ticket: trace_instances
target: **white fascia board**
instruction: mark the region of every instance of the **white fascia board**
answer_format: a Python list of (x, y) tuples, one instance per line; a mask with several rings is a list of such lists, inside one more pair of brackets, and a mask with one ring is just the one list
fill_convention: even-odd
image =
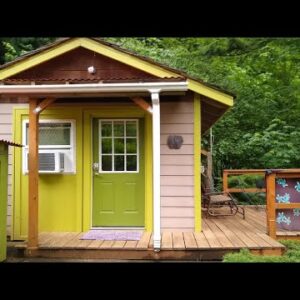
[(188, 86), (187, 81), (183, 81), (179, 82), (154, 82), (118, 83), (106, 83), (84, 84), (61, 84), (33, 85), (0, 85), (0, 95), (10, 95), (23, 94), (37, 95), (45, 93), (46, 94), (62, 94), (87, 93), (115, 92), (150, 92), (154, 90), (160, 92), (173, 92), (188, 91)]

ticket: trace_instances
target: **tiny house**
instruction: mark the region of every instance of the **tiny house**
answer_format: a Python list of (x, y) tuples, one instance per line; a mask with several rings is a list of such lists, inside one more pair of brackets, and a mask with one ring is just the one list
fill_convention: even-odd
[(26, 240), (28, 249), (36, 249), (39, 243), (38, 236), (40, 232), (86, 232), (93, 228), (141, 228), (145, 232), (152, 233), (154, 249), (161, 249), (161, 232), (201, 232), (201, 185), (200, 181), (201, 167), (201, 137), (233, 104), (233, 94), (194, 78), (186, 74), (136, 54), (100, 39), (92, 38), (64, 38), (20, 57), (0, 67), (0, 138), (11, 139), (25, 146), (9, 152), (8, 211), (7, 234), (14, 240)]

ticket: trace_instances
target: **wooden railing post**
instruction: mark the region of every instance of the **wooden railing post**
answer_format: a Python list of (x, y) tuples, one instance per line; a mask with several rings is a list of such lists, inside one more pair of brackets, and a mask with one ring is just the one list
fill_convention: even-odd
[(271, 173), (266, 175), (266, 179), (267, 203), (267, 225), (268, 235), (273, 238), (276, 239), (276, 222), (275, 201), (275, 183), (276, 175), (275, 173)]
[(213, 176), (213, 172), (212, 167), (213, 169), (212, 162), (212, 152), (207, 152), (207, 175), (209, 179), (210, 187), (211, 190), (215, 189), (214, 188), (214, 183)]
[(29, 176), (29, 192), (28, 199), (29, 203), (28, 212), (28, 249), (36, 249), (38, 246), (38, 178), (39, 176), (38, 171), (39, 167), (38, 144), (38, 130), (39, 114), (36, 110), (38, 103), (37, 99), (30, 99), (29, 102)]
[(228, 192), (228, 173), (225, 169), (223, 172), (223, 190), (224, 192)]

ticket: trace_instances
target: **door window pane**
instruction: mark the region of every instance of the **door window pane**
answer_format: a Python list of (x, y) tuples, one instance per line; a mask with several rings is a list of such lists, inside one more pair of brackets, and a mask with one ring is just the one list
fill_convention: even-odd
[(112, 156), (110, 155), (102, 155), (102, 171), (112, 171)]
[(137, 171), (137, 156), (135, 155), (127, 155), (126, 159), (127, 161), (127, 171)]
[(124, 155), (115, 155), (114, 158), (114, 166), (115, 171), (124, 171)]
[(124, 122), (122, 121), (114, 121), (114, 137), (123, 137), (124, 135)]
[(137, 152), (137, 140), (134, 138), (130, 138), (132, 139), (126, 139), (126, 153), (131, 153), (136, 154)]
[(133, 121), (127, 121), (126, 124), (126, 136), (129, 137), (136, 137), (137, 135), (137, 122)]
[(117, 138), (115, 138), (114, 141), (114, 153), (124, 153), (124, 139), (122, 138), (123, 139)]
[(110, 138), (103, 138), (102, 141), (102, 153), (105, 154), (111, 154), (112, 152), (112, 139)]
[(112, 122), (101, 122), (101, 133), (102, 137), (112, 137)]

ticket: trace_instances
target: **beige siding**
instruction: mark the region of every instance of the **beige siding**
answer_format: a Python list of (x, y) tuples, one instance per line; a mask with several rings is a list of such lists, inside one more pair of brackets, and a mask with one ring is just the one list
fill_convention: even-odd
[(161, 207), (193, 207), (194, 205), (194, 199), (191, 197), (185, 197), (187, 196), (181, 197), (177, 197), (179, 196), (173, 197), (166, 197), (162, 196), (161, 199)]
[(164, 186), (177, 186), (184, 185), (185, 187), (190, 186), (194, 187), (192, 186), (194, 185), (193, 181), (193, 177), (189, 176), (162, 176), (161, 181), (162, 188)]
[[(4, 103), (0, 103), (0, 139), (12, 140), (13, 126), (13, 108), (16, 107), (25, 107), (26, 109), (27, 105), (26, 104), (22, 104), (10, 103), (12, 104)], [(11, 233), (12, 211), (12, 147), (9, 147), (9, 151), (8, 164), (9, 162), (8, 171), (8, 197), (7, 218), (7, 235), (11, 236), (10, 235)]]
[[(172, 102), (161, 102), (161, 223), (162, 231), (172, 230), (173, 231), (194, 231), (194, 170), (193, 163), (194, 159), (193, 155), (194, 151), (193, 146), (193, 117), (193, 103), (192, 99), (184, 99)], [(179, 149), (168, 149), (167, 140), (169, 135), (181, 135), (183, 138), (183, 146)]]
[[(180, 155), (180, 154), (184, 155), (189, 154), (187, 155), (193, 156), (193, 151), (194, 153), (193, 146), (194, 145), (181, 145), (183, 146), (179, 149), (176, 149), (176, 155)], [(161, 154), (174, 155), (174, 149), (168, 149), (170, 148), (166, 145), (161, 145)]]
[(161, 160), (163, 160), (165, 165), (169, 165), (178, 166), (182, 165), (187, 166), (193, 166), (193, 156), (191, 155), (166, 155), (162, 154), (161, 156)]

